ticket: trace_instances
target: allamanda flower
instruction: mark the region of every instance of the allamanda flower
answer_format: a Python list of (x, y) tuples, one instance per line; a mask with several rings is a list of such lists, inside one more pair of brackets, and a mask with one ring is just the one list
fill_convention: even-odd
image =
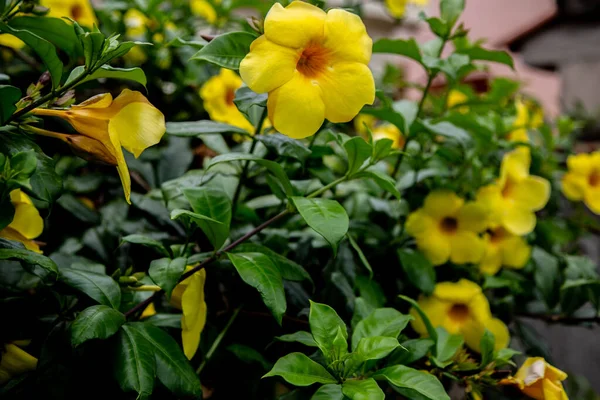
[(443, 190), (438, 190), (430, 193), (425, 199), (423, 207), (410, 214), (406, 222), (406, 231), (415, 238), (417, 246), (434, 265), (440, 265), (445, 263), (449, 260), (456, 264), (467, 263), (475, 263), (480, 261), (484, 250), (483, 240), (477, 235), (487, 227), (487, 209), (478, 203), (465, 201), (452, 192)]
[(482, 188), (478, 191), (477, 201), (488, 206), (491, 210), (490, 217), (490, 224), (492, 228), (501, 226), (514, 235), (522, 236), (532, 232), (536, 224), (535, 211), (541, 210), (547, 204), (550, 194), (550, 184), (546, 179), (529, 174), (531, 159), (529, 147), (521, 146), (505, 155), (501, 165), (500, 178), (496, 183)]
[(500, 384), (510, 384), (518, 386), (521, 391), (526, 395), (537, 400), (568, 400), (568, 397), (561, 382), (567, 378), (567, 374), (549, 364), (541, 357), (529, 357), (523, 364), (517, 372), (516, 376), (502, 380)]
[(15, 377), (24, 373), (35, 370), (37, 366), (38, 359), (32, 356), (18, 346), (14, 343), (8, 343), (4, 345), (0, 355), (0, 385), (2, 385)]
[(98, 22), (91, 4), (89, 0), (41, 0), (39, 4), (50, 9), (48, 15), (48, 16), (57, 18), (68, 17), (78, 22), (79, 24), (90, 28), (98, 24)]
[(541, 108), (529, 101), (524, 101), (518, 98), (515, 103), (517, 114), (513, 126), (517, 128), (507, 134), (507, 140), (514, 142), (520, 142), (529, 143), (528, 129), (535, 129), (543, 125), (543, 112)]
[(531, 248), (523, 238), (510, 233), (502, 227), (498, 227), (488, 230), (484, 235), (485, 247), (484, 255), (479, 265), (480, 271), (485, 274), (492, 275), (496, 274), (502, 266), (515, 269), (523, 268), (529, 259), (531, 252)]
[(150, 20), (146, 15), (137, 9), (131, 8), (124, 14), (123, 19), (126, 29), (126, 36), (137, 39), (143, 39), (147, 31), (147, 26)]
[(337, 123), (351, 121), (365, 104), (372, 104), (375, 96), (375, 88), (373, 76), (367, 65), (371, 57), (372, 43), (361, 20), (357, 15), (338, 9), (333, 9), (326, 13), (313, 5), (295, 0), (285, 8), (278, 3), (274, 4), (265, 18), (263, 35), (253, 42), (249, 52), (240, 64), (240, 76), (252, 90), (258, 93), (269, 93), (267, 105), (270, 120), (277, 130), (293, 138), (299, 139), (315, 134), (325, 119)]
[(39, 246), (32, 240), (39, 236), (43, 231), (44, 223), (38, 211), (28, 196), (18, 188), (10, 192), (10, 198), (15, 210), (13, 219), (10, 224), (0, 231), (0, 237), (11, 240), (21, 242), (29, 250), (41, 253)]
[[(204, 288), (206, 279), (206, 271), (202, 269), (178, 284), (174, 289), (171, 296), (171, 304), (175, 307), (182, 310), (183, 313), (181, 321), (182, 331), (182, 341), (184, 353), (188, 359), (192, 359), (196, 352), (200, 342), (200, 338), (206, 322), (207, 312), (207, 306), (205, 302)], [(189, 271), (192, 267), (188, 266), (185, 271)]]
[(105, 146), (107, 152), (112, 155), (115, 159), (127, 202), (130, 203), (131, 183), (129, 173), (121, 147), (123, 147), (130, 152), (137, 158), (145, 149), (159, 142), (166, 131), (164, 115), (150, 103), (141, 93), (126, 89), (115, 99), (108, 93), (97, 95), (80, 104), (65, 110), (36, 108), (31, 112), (36, 115), (57, 117), (67, 120), (80, 134), (95, 140)]
[[(480, 351), (480, 340), (486, 329), (490, 331), (495, 337), (495, 349), (498, 350), (506, 347), (509, 342), (509, 333), (505, 324), (500, 320), (493, 317), (487, 299), (478, 285), (468, 280), (462, 279), (457, 282), (442, 282), (437, 284), (431, 297), (421, 296), (417, 302), (434, 327), (442, 327), (452, 334), (459, 334), (463, 336), (467, 346), (475, 351)], [(414, 330), (422, 336), (427, 336), (427, 330), (423, 321), (414, 307), (409, 313), (415, 318), (411, 323)]]
[[(456, 89), (452, 89), (448, 94), (446, 102), (448, 108), (452, 108), (461, 104), (468, 102), (469, 98), (466, 94)], [(467, 113), (469, 109), (468, 106), (461, 106), (457, 107), (457, 111), (461, 113)]]
[(398, 149), (403, 147), (405, 140), (400, 130), (395, 125), (387, 123), (378, 123), (377, 119), (374, 116), (366, 114), (358, 114), (354, 120), (354, 126), (357, 132), (366, 139), (368, 138), (367, 128), (371, 130), (373, 140), (376, 141), (382, 139), (389, 139), (393, 141), (392, 148)]
[[(206, 0), (190, 0), (190, 7), (193, 14), (201, 17), (205, 19), (208, 23), (213, 24), (217, 21), (217, 13), (213, 5)], [(220, 0), (215, 1), (215, 3), (219, 4)]]
[(583, 201), (588, 208), (595, 214), (600, 214), (600, 153), (599, 151), (588, 154), (583, 153), (575, 155), (570, 155), (567, 159), (568, 172), (562, 177), (562, 192), (569, 200), (576, 201)]

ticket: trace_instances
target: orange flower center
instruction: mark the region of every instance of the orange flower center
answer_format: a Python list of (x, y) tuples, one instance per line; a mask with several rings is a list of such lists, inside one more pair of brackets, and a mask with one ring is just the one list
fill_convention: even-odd
[(590, 186), (595, 187), (600, 186), (600, 171), (598, 170), (593, 170), (591, 174), (590, 174), (588, 178), (588, 182)]
[(80, 4), (76, 4), (72, 6), (71, 7), (70, 12), (74, 20), (78, 20), (79, 19), (83, 16), (83, 8)]
[(509, 178), (507, 178), (507, 179), (501, 193), (502, 193), (502, 197), (506, 198), (510, 197), (514, 189), (515, 185), (515, 183)]
[(490, 237), (490, 241), (491, 243), (496, 244), (500, 242), (507, 236), (507, 232), (502, 228), (496, 228), (498, 229), (488, 230), (488, 233)]
[(235, 92), (236, 91), (232, 89), (228, 89), (226, 93), (226, 98), (225, 96), (226, 101), (226, 105), (227, 104), (231, 106), (234, 105)]
[(449, 313), (449, 315), (451, 319), (457, 322), (463, 322), (469, 317), (470, 311), (468, 306), (464, 304), (458, 303), (459, 304), (455, 304), (450, 308)]
[(309, 44), (302, 52), (296, 66), (297, 70), (306, 77), (314, 77), (325, 71), (328, 63), (329, 53), (327, 49), (315, 44)]
[(450, 217), (445, 217), (440, 223), (440, 228), (444, 233), (451, 234), (455, 233), (458, 229), (458, 222), (456, 218)]

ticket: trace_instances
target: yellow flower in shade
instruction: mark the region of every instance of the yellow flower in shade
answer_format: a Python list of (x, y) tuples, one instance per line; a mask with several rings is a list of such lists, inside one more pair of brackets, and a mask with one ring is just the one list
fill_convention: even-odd
[(402, 18), (406, 12), (407, 6), (412, 4), (418, 6), (422, 8), (428, 5), (429, 0), (385, 0), (385, 4), (389, 12), (393, 17), (398, 18)]
[(0, 46), (3, 46), (18, 50), (24, 47), (25, 45), (26, 44), (16, 37), (10, 34), (0, 34)]
[(507, 140), (514, 142), (520, 142), (529, 143), (528, 129), (536, 129), (543, 125), (544, 121), (543, 112), (541, 108), (529, 101), (524, 101), (518, 98), (515, 103), (517, 114), (513, 126), (517, 128), (507, 134)]
[(98, 22), (91, 4), (89, 0), (41, 0), (39, 4), (50, 9), (48, 16), (57, 18), (68, 17), (78, 22), (79, 24), (90, 28), (98, 24)]
[(276, 2), (267, 14), (264, 23), (265, 34), (254, 41), (249, 52), (240, 64), (240, 76), (252, 90), (258, 93), (269, 93), (267, 105), (270, 121), (278, 131), (293, 138), (300, 139), (315, 134), (326, 118), (333, 123), (348, 122), (356, 116), (365, 104), (372, 104), (375, 97), (375, 88), (373, 76), (367, 65), (371, 57), (372, 43), (363, 23), (357, 15), (338, 9), (333, 9), (326, 13), (313, 5), (296, 0), (285, 8)]
[(115, 157), (119, 173), (127, 202), (130, 202), (131, 184), (129, 173), (121, 147), (125, 148), (137, 158), (144, 150), (160, 141), (166, 129), (164, 115), (157, 109), (139, 92), (126, 89), (115, 99), (108, 93), (97, 95), (80, 104), (65, 110), (36, 108), (31, 112), (37, 115), (58, 117), (66, 120), (81, 134), (102, 143), (110, 154)]
[[(453, 88), (448, 94), (446, 102), (447, 104), (447, 108), (449, 109), (464, 103), (468, 102), (469, 99), (467, 95), (460, 91)], [(468, 113), (468, 106), (461, 106), (456, 109), (461, 113)]]
[(502, 162), (499, 180), (494, 184), (483, 187), (478, 191), (477, 201), (488, 206), (490, 210), (490, 224), (492, 228), (501, 226), (514, 235), (522, 236), (532, 232), (536, 224), (535, 211), (541, 210), (549, 200), (550, 192), (550, 184), (546, 179), (529, 174), (531, 159), (529, 147), (521, 146), (505, 155)]
[(233, 71), (226, 69), (221, 69), (219, 74), (208, 79), (203, 85), (200, 90), (200, 96), (203, 100), (204, 107), (210, 116), (212, 120), (229, 124), (244, 129), (250, 133), (254, 131), (253, 126), (238, 109), (234, 103), (235, 93), (237, 89), (241, 87), (243, 83), (240, 77)]
[[(190, 7), (193, 14), (201, 17), (207, 21), (208, 23), (213, 24), (217, 21), (217, 13), (215, 9), (211, 3), (206, 0), (190, 0)], [(218, 0), (216, 3), (219, 4)]]
[[(487, 328), (495, 337), (495, 349), (498, 350), (506, 347), (510, 340), (508, 329), (502, 321), (493, 317), (487, 299), (478, 285), (468, 280), (462, 279), (457, 282), (443, 282), (436, 284), (433, 294), (429, 297), (421, 296), (417, 302), (434, 327), (442, 327), (451, 334), (459, 334), (463, 336), (467, 346), (475, 351), (480, 351), (480, 340)], [(427, 336), (427, 330), (423, 321), (415, 309), (411, 309), (410, 314), (415, 318), (411, 323), (414, 330), (422, 336)]]
[(126, 29), (126, 35), (132, 38), (143, 38), (147, 31), (147, 25), (149, 21), (148, 17), (140, 11), (134, 8), (130, 9), (124, 14), (123, 19)]
[(39, 236), (43, 231), (44, 223), (38, 211), (28, 196), (19, 189), (10, 192), (10, 198), (15, 210), (13, 219), (10, 224), (0, 231), (0, 237), (11, 240), (21, 242), (29, 250), (41, 253), (39, 246), (32, 240)]
[(358, 114), (354, 119), (353, 123), (355, 129), (357, 133), (364, 137), (367, 137), (367, 128), (371, 130), (374, 128), (377, 123), (377, 119), (375, 116), (368, 114)]
[(583, 201), (590, 210), (596, 214), (600, 214), (600, 153), (599, 151), (588, 154), (584, 153), (575, 155), (570, 155), (567, 159), (568, 172), (562, 177), (562, 192), (569, 200), (576, 201)]
[(549, 364), (541, 357), (531, 357), (526, 359), (522, 366), (518, 370), (516, 376), (504, 379), (499, 383), (516, 385), (526, 395), (537, 400), (568, 400), (568, 397), (561, 382), (567, 378), (567, 374)]
[(144, 310), (140, 316), (141, 319), (150, 317), (154, 315), (156, 315), (156, 311), (155, 307), (153, 303), (150, 303)]
[[(174, 289), (171, 296), (171, 304), (175, 307), (182, 310), (183, 313), (181, 321), (182, 331), (182, 341), (184, 353), (188, 359), (192, 359), (196, 352), (200, 342), (200, 338), (206, 322), (207, 314), (207, 306), (205, 302), (204, 288), (206, 279), (206, 271), (202, 269), (177, 285)], [(192, 267), (188, 266), (185, 271), (189, 271)]]
[(0, 385), (19, 375), (36, 369), (38, 360), (22, 349), (13, 343), (6, 343), (0, 355)]
[(406, 231), (416, 239), (417, 246), (434, 265), (440, 265), (445, 263), (449, 260), (456, 264), (469, 263), (476, 263), (481, 260), (484, 250), (484, 243), (478, 234), (487, 228), (487, 208), (475, 202), (466, 202), (453, 192), (442, 190), (432, 191), (426, 198), (423, 207), (410, 214), (406, 222)]
[(480, 271), (485, 274), (492, 275), (496, 274), (502, 266), (515, 269), (523, 268), (529, 259), (531, 253), (531, 249), (524, 238), (514, 235), (507, 231), (502, 227), (497, 227), (487, 231), (484, 235), (485, 249), (484, 255), (479, 265)]

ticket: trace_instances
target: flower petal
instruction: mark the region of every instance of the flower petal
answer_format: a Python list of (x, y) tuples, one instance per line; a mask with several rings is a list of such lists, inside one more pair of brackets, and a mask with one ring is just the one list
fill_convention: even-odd
[(508, 347), (510, 341), (510, 337), (509, 330), (502, 320), (495, 318), (493, 318), (485, 324), (486, 329), (488, 329), (494, 336), (495, 340), (495, 344), (494, 349), (497, 351), (504, 348)]
[(467, 230), (475, 232), (481, 232), (487, 228), (488, 224), (487, 218), (489, 214), (489, 208), (478, 202), (467, 202), (458, 212), (457, 218), (458, 222), (458, 229), (463, 230)]
[(202, 269), (188, 278), (190, 281), (182, 297), (182, 309), (183, 313), (182, 320), (182, 341), (184, 353), (189, 360), (196, 354), (200, 341), (200, 337), (206, 323), (207, 311), (207, 307), (205, 302), (204, 287), (206, 279), (206, 271)]
[(113, 96), (109, 93), (102, 93), (104, 94), (99, 94), (92, 97), (79, 104), (70, 106), (73, 109), (82, 109), (91, 108), (96, 109), (103, 108), (107, 108), (111, 105), (113, 101)]
[(499, 271), (502, 265), (502, 254), (499, 247), (489, 242), (489, 239), (487, 239), (484, 255), (479, 265), (479, 269), (483, 274), (494, 275)]
[(501, 249), (503, 265), (512, 268), (523, 268), (529, 259), (531, 254), (531, 248), (522, 237), (515, 236), (502, 240)]
[(591, 154), (581, 153), (582, 154), (570, 155), (567, 158), (567, 166), (569, 171), (576, 174), (586, 176), (590, 174), (593, 168), (593, 159)]
[(286, 47), (299, 48), (306, 46), (311, 41), (322, 39), (324, 30), (324, 24), (326, 16), (325, 12), (319, 8), (308, 3), (300, 1), (295, 1), (284, 8), (281, 4), (276, 3), (272, 6), (267, 15), (264, 22), (264, 29), (266, 37), (271, 41)]
[(441, 190), (436, 190), (429, 193), (425, 199), (423, 207), (424, 211), (429, 215), (435, 218), (443, 218), (447, 216), (455, 216), (463, 205), (464, 204), (464, 200), (451, 191)]
[(14, 205), (15, 207), (15, 213), (12, 221), (7, 227), (16, 231), (27, 239), (33, 239), (37, 237), (42, 233), (44, 225), (43, 220), (40, 215), (39, 212), (33, 204), (23, 203), (18, 203)]
[(324, 121), (325, 106), (321, 98), (321, 88), (311, 80), (306, 78), (296, 71), (293, 77), (289, 82), (269, 93), (268, 102), (267, 102), (269, 117), (275, 128), (282, 133), (292, 138), (299, 139), (307, 137), (315, 134)]
[(347, 122), (353, 119), (360, 111), (364, 105), (373, 103), (375, 98), (375, 86), (373, 76), (367, 65), (356, 62), (342, 62), (331, 65), (325, 71), (316, 78), (322, 90), (322, 98), (325, 105), (325, 117), (332, 122), (336, 123)]
[(544, 379), (542, 384), (544, 400), (563, 400), (567, 398), (562, 383), (556, 381), (552, 381), (548, 379)]
[[(418, 301), (419, 306), (427, 316), (434, 327), (442, 326), (447, 317), (448, 312), (452, 305), (451, 303), (445, 302), (433, 297), (427, 297), (421, 296)], [(411, 308), (410, 313), (414, 318), (411, 322), (413, 329), (422, 336), (428, 336), (427, 330), (419, 313), (413, 308)]]
[(18, 232), (12, 228), (6, 227), (0, 231), (0, 237), (10, 240), (19, 242), (23, 244), (27, 249), (41, 254), (42, 252), (40, 249), (38, 244), (32, 240), (26, 238)]
[(528, 176), (514, 185), (511, 191), (510, 197), (516, 202), (531, 210), (536, 211), (542, 209), (548, 202), (550, 195), (551, 188), (550, 183), (546, 179), (536, 176)]
[(264, 93), (269, 92), (281, 86), (290, 80), (293, 76), (300, 55), (298, 50), (283, 46), (270, 41), (264, 35), (253, 41), (250, 51), (241, 62), (239, 70), (241, 76), (244, 82), (254, 91), (258, 93)]
[(420, 235), (416, 237), (417, 247), (434, 266), (441, 265), (447, 262), (451, 253), (451, 247), (448, 238), (436, 231), (430, 231), (428, 235)]
[(572, 201), (578, 201), (582, 200), (584, 195), (585, 189), (588, 184), (588, 182), (585, 176), (569, 172), (564, 175), (562, 179), (561, 184), (562, 191), (566, 198)]
[(518, 236), (523, 236), (532, 232), (536, 224), (536, 216), (532, 211), (519, 207), (509, 207), (503, 211), (505, 212), (502, 217), (503, 225), (508, 231)]
[(482, 239), (473, 232), (469, 231), (459, 231), (450, 237), (451, 247), (451, 252), (450, 259), (454, 264), (474, 263), (478, 263), (482, 258), (484, 250), (484, 244)]
[(462, 279), (457, 282), (443, 282), (436, 284), (433, 296), (446, 302), (468, 304), (476, 296), (481, 293), (481, 287), (471, 281), (464, 279)]
[(118, 133), (115, 131), (111, 131), (113, 132), (109, 132), (110, 143), (106, 143), (107, 147), (114, 155), (116, 159), (117, 163), (117, 168), (123, 188), (125, 197), (127, 203), (131, 204), (130, 198), (131, 190), (131, 183), (129, 171), (126, 163), (119, 139)]
[(584, 193), (584, 201), (587, 207), (595, 214), (600, 214), (600, 187), (594, 187), (588, 186)]
[(344, 10), (338, 9), (333, 9), (327, 12), (324, 28), (324, 35), (325, 39), (324, 46), (333, 51), (332, 56), (338, 61), (355, 61), (364, 64), (368, 64), (370, 60), (372, 52), (372, 41), (367, 32), (364, 24), (359, 16)]

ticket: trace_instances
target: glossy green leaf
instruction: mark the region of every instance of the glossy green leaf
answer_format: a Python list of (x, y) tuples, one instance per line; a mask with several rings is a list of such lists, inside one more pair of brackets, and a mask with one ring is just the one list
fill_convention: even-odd
[(174, 259), (164, 258), (153, 260), (150, 264), (148, 272), (153, 281), (166, 292), (168, 297), (177, 284), (178, 281), (184, 271), (186, 266), (187, 258), (183, 257), (179, 257)]
[(282, 277), (278, 269), (268, 256), (260, 253), (227, 253), (230, 260), (245, 283), (257, 289), (261, 296), (265, 304), (280, 325), (282, 322), (282, 318), (287, 306), (285, 296)]
[(121, 328), (117, 337), (117, 347), (115, 348), (113, 362), (113, 374), (122, 390), (126, 392), (135, 391), (138, 395), (137, 399), (145, 399), (149, 398), (153, 391), (156, 372), (156, 364), (153, 346), (145, 337), (140, 334), (138, 330), (128, 324), (124, 324)]
[(76, 347), (88, 340), (93, 339), (105, 339), (115, 334), (125, 322), (125, 316), (119, 311), (104, 305), (96, 305), (87, 308), (77, 315), (77, 317), (71, 326), (71, 344)]
[(411, 304), (412, 306), (417, 312), (423, 321), (426, 328), (428, 332), (429, 337), (436, 341), (437, 341), (437, 332), (435, 328), (434, 328), (426, 314), (423, 311), (419, 305), (416, 301), (406, 296), (400, 295), (398, 297)]
[(369, 378), (367, 379), (358, 380), (350, 379), (345, 381), (342, 385), (342, 391), (344, 395), (353, 400), (385, 400), (385, 394), (374, 379)]
[(436, 281), (436, 273), (432, 264), (422, 253), (411, 249), (399, 249), (398, 253), (401, 265), (410, 283), (427, 295), (433, 293)]
[(440, 0), (440, 14), (442, 19), (448, 23), (449, 28), (452, 28), (460, 16), (464, 9), (465, 5), (465, 0)]
[(514, 69), (514, 63), (512, 57), (506, 51), (486, 49), (479, 46), (475, 46), (468, 48), (460, 50), (460, 53), (469, 56), (470, 60), (475, 60), (490, 61), (499, 63), (504, 64)]
[(0, 249), (0, 260), (15, 260), (24, 262), (28, 264), (32, 264), (40, 267), (46, 272), (41, 276), (49, 275), (56, 279), (58, 272), (58, 268), (53, 260), (41, 254), (24, 249)]
[(257, 94), (248, 87), (244, 86), (235, 91), (235, 97), (233, 101), (238, 109), (255, 128), (266, 109), (267, 97), (267, 93)]
[(163, 255), (168, 257), (170, 255), (168, 251), (163, 244), (159, 241), (150, 237), (140, 234), (132, 234), (126, 236), (121, 239), (121, 244), (124, 243), (140, 244), (147, 247), (153, 248)]
[(388, 337), (396, 339), (402, 331), (413, 318), (412, 316), (402, 314), (398, 311), (392, 308), (378, 308), (368, 316), (357, 324), (352, 335), (352, 348), (354, 352), (362, 338), (375, 337)]
[(394, 365), (399, 364), (408, 365), (423, 358), (435, 344), (430, 338), (420, 338), (418, 339), (410, 339), (401, 343), (402, 348), (397, 349), (388, 359), (388, 365)]
[[(131, 68), (122, 68), (112, 67), (108, 65), (104, 65), (77, 83), (76, 86), (89, 81), (103, 78), (129, 80), (137, 82), (146, 87), (147, 81), (146, 75), (142, 69), (137, 67)], [(85, 72), (85, 68), (83, 66), (79, 66), (72, 70), (65, 84), (69, 83)]]
[(311, 199), (300, 197), (292, 197), (291, 199), (300, 214), (308, 225), (327, 240), (332, 247), (335, 255), (337, 252), (337, 248), (339, 243), (347, 233), (349, 225), (349, 221), (348, 216), (345, 210), (337, 201), (328, 199), (317, 198)]
[(325, 356), (328, 357), (330, 352), (333, 347), (333, 342), (340, 331), (342, 336), (345, 340), (348, 337), (347, 328), (343, 320), (338, 315), (333, 308), (327, 305), (310, 301), (309, 322), (313, 338)]
[(216, 249), (220, 249), (229, 236), (230, 223), (232, 216), (232, 208), (231, 201), (227, 193), (222, 190), (216, 188), (205, 186), (206, 187), (186, 188), (181, 191), (188, 200), (194, 212), (212, 219), (219, 223), (201, 219), (195, 219), (194, 221), (202, 230)]
[(539, 247), (533, 247), (532, 256), (535, 266), (534, 279), (536, 284), (536, 288), (540, 291), (549, 309), (551, 309), (556, 305), (559, 300), (560, 277), (559, 264), (557, 259), (546, 251)]
[(241, 128), (232, 125), (206, 120), (199, 121), (175, 122), (166, 122), (166, 132), (170, 135), (182, 137), (196, 137), (205, 134), (214, 134), (235, 133), (245, 135), (250, 135), (247, 131)]
[(198, 213), (193, 212), (188, 210), (180, 209), (173, 209), (170, 215), (172, 220), (181, 220), (185, 221), (189, 224), (192, 223), (197, 225), (200, 227), (201, 223), (204, 222), (210, 223), (212, 224), (223, 225), (222, 223), (214, 219)]
[(310, 332), (303, 331), (299, 331), (294, 333), (275, 337), (277, 340), (285, 342), (296, 342), (312, 347), (318, 347), (318, 346)]
[(61, 267), (59, 279), (66, 284), (82, 292), (99, 303), (103, 305), (118, 309), (121, 301), (121, 293), (119, 285), (111, 277), (107, 275), (79, 269)]
[(313, 153), (302, 142), (281, 134), (279, 133), (273, 133), (275, 134), (261, 135), (256, 136), (257, 139), (267, 147), (275, 151), (278, 155), (293, 158), (303, 162)]
[(73, 28), (65, 19), (59, 18), (46, 17), (42, 18), (29, 16), (18, 16), (10, 20), (9, 24), (12, 28), (26, 30), (50, 42), (68, 54), (73, 59), (82, 54), (82, 48)]
[(346, 141), (343, 145), (346, 152), (348, 162), (348, 166), (347, 175), (351, 176), (358, 171), (363, 164), (371, 155), (373, 150), (371, 145), (365, 141), (362, 137), (357, 136), (350, 139)]
[(373, 45), (373, 53), (388, 53), (401, 55), (412, 59), (421, 63), (421, 53), (418, 45), (414, 38), (406, 39), (388, 39), (384, 38), (376, 41)]
[(454, 140), (463, 145), (465, 145), (471, 142), (471, 137), (467, 131), (449, 122), (445, 121), (434, 123), (427, 121), (423, 121), (423, 127), (431, 133), (445, 137)]
[(456, 353), (463, 344), (464, 342), (462, 335), (457, 335), (448, 333), (443, 327), (436, 327), (437, 337), (435, 351), (436, 360), (443, 364), (449, 361)]
[(364, 337), (359, 341), (357, 346), (353, 353), (357, 353), (363, 361), (380, 359), (387, 356), (400, 346), (397, 339), (393, 337), (379, 336), (370, 336), (368, 337)]
[(206, 61), (224, 68), (237, 70), (242, 60), (250, 50), (250, 45), (256, 38), (253, 34), (245, 32), (230, 32), (218, 36), (213, 39), (204, 47), (191, 57), (192, 60), (199, 60)]
[(0, 125), (3, 125), (17, 109), (15, 105), (21, 98), (21, 91), (16, 87), (8, 85), (0, 85)]
[(312, 360), (302, 353), (295, 352), (286, 355), (278, 360), (270, 372), (262, 377), (280, 376), (289, 383), (298, 386), (308, 386), (316, 383), (329, 384), (333, 384), (337, 383), (336, 379), (321, 365)]
[(345, 398), (342, 392), (342, 386), (337, 384), (327, 384), (322, 386), (315, 392), (311, 398), (311, 400), (344, 400)]
[(393, 386), (395, 390), (408, 399), (421, 400), (451, 400), (441, 383), (436, 377), (427, 372), (419, 371), (402, 365), (398, 365), (385, 368), (377, 371), (373, 377), (378, 380), (387, 380)]
[(482, 368), (488, 365), (492, 360), (493, 362), (494, 356), (495, 338), (492, 332), (485, 328), (485, 331), (481, 338), (480, 343), (481, 357), (481, 361), (480, 365)]
[(393, 195), (400, 200), (401, 194), (395, 186), (396, 182), (392, 177), (380, 171), (376, 170), (366, 170), (358, 173), (353, 177), (358, 178), (365, 178), (373, 180), (380, 188), (389, 193)]

